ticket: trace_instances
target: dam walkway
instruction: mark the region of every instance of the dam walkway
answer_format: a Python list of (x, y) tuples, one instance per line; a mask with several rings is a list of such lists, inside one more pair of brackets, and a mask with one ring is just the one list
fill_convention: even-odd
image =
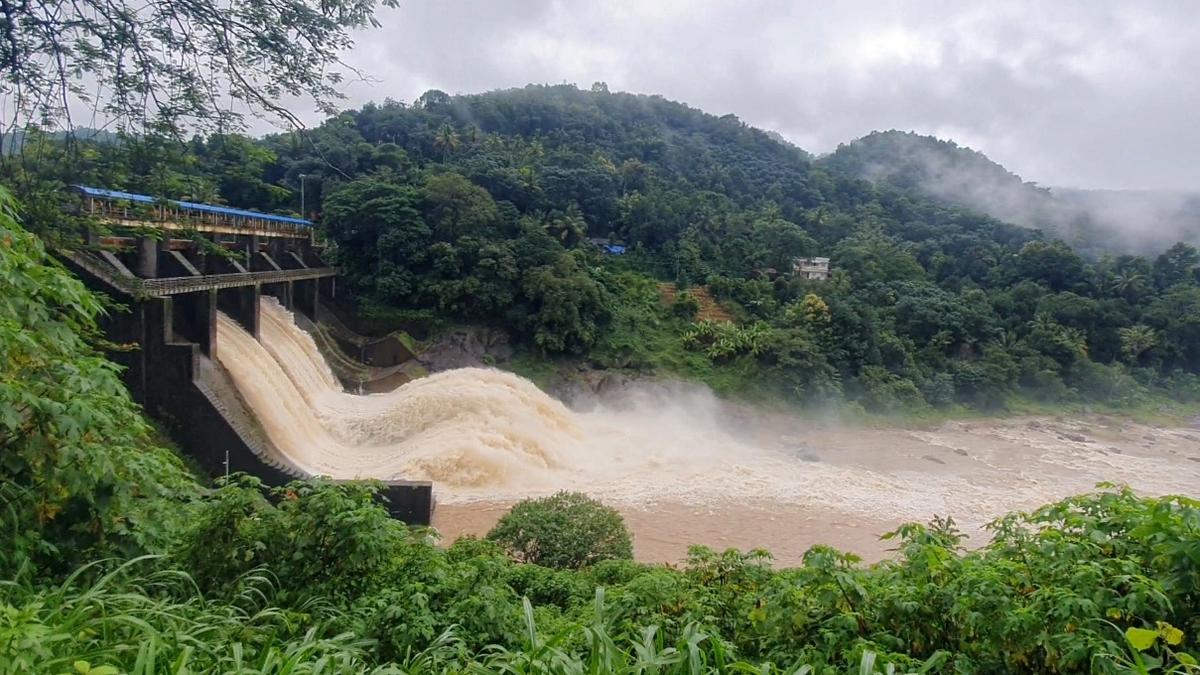
[(157, 297), (247, 286), (310, 280), (337, 276), (339, 272), (336, 267), (326, 266), (285, 269), (276, 265), (276, 269), (253, 272), (244, 270), (213, 274), (201, 274), (193, 267), (189, 276), (142, 279), (131, 272), (113, 256), (81, 250), (65, 251), (60, 253), (91, 273), (104, 278), (107, 283), (122, 292), (139, 297), (153, 296)]

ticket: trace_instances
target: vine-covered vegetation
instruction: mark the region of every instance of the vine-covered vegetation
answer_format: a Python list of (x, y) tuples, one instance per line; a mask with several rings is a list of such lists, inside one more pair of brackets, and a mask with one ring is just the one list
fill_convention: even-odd
[[(840, 402), (886, 413), (960, 405), (1000, 409), (1016, 398), (1131, 406), (1163, 393), (1178, 401), (1200, 398), (1200, 292), (1197, 249), (1182, 243), (1149, 258), (1126, 254), (1086, 260), (1069, 246), (1039, 233), (924, 197), (917, 191), (855, 179), (863, 168), (839, 155), (823, 163), (732, 116), (716, 117), (658, 97), (611, 93), (599, 83), (588, 92), (571, 86), (537, 87), (454, 97), (432, 90), (411, 105), (390, 101), (339, 114), (311, 132), (277, 135), (258, 140), (233, 135), (199, 136), (185, 146), (153, 138), (65, 145), (26, 138), (27, 154), (6, 161), (5, 171), (38, 206), (30, 223), (59, 222), (57, 189), (72, 181), (268, 210), (299, 211), (302, 181), (307, 215), (316, 216), (360, 302), (398, 318), (483, 323), (504, 328), (536, 359), (562, 354), (600, 367), (669, 372), (704, 380), (722, 390), (806, 404)], [(704, 286), (734, 314), (734, 326), (694, 325), (686, 306), (664, 307), (650, 280)], [(832, 257), (833, 276), (826, 282), (802, 280), (791, 273), (794, 257)], [(589, 238), (620, 243), (625, 254), (607, 254)]]
[[(906, 525), (888, 536), (897, 546), (893, 559), (865, 568), (853, 556), (818, 545), (797, 569), (774, 570), (766, 553), (695, 549), (682, 567), (643, 565), (628, 560), (628, 536), (615, 513), (576, 495), (522, 504), (487, 540), (468, 538), (439, 549), (430, 532), (409, 529), (389, 517), (370, 485), (299, 482), (265, 493), (255, 479), (235, 476), (213, 489), (203, 489), (172, 454), (151, 444), (138, 412), (95, 347), (94, 320), (102, 306), (18, 225), (9, 208), (0, 210), (0, 343), (4, 377), (0, 379), (0, 523), (0, 672), (9, 673), (590, 673), (810, 672), (1105, 673), (1194, 672), (1200, 608), (1200, 503), (1183, 497), (1143, 498), (1115, 488), (997, 520), (991, 543), (968, 553), (951, 520)], [(507, 551), (562, 568), (515, 562)]]

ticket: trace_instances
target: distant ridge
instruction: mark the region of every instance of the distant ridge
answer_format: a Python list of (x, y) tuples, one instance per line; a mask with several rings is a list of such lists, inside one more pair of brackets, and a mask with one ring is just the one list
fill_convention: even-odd
[[(120, 137), (117, 133), (105, 130), (85, 127), (81, 127), (70, 131), (37, 132), (48, 140), (60, 141), (72, 136), (78, 140), (85, 140), (108, 144), (118, 142)], [(24, 130), (19, 130), (0, 134), (3, 155), (11, 155), (21, 152), (32, 133)]]
[(1109, 252), (1151, 253), (1161, 250), (1180, 240), (1200, 244), (1200, 194), (1048, 188), (1026, 181), (982, 153), (932, 136), (892, 130), (878, 131), (838, 147), (836, 151), (818, 160), (818, 164), (834, 172), (910, 191), (948, 203), (977, 210), (1010, 223), (1043, 230), (1070, 243), (1093, 257)]

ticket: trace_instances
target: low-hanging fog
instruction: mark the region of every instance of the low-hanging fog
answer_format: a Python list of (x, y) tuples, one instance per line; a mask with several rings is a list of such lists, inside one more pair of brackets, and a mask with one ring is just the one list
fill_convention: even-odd
[(1042, 229), (1050, 235), (1067, 240), (1086, 254), (1096, 256), (1108, 253), (1156, 254), (1179, 241), (1200, 244), (1200, 192), (1172, 190), (1093, 190), (1040, 186), (1021, 178), (982, 153), (949, 141), (919, 134), (894, 130), (875, 133), (839, 147), (835, 152), (818, 160), (829, 168), (869, 180), (918, 191), (938, 199), (981, 211), (1001, 220), (1026, 227)]

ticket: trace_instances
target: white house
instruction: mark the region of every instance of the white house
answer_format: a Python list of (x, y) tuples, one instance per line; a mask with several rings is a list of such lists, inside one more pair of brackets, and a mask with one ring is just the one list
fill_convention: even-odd
[(810, 257), (806, 258), (797, 258), (793, 259), (793, 274), (809, 280), (828, 280), (830, 276), (830, 259), (826, 257)]

